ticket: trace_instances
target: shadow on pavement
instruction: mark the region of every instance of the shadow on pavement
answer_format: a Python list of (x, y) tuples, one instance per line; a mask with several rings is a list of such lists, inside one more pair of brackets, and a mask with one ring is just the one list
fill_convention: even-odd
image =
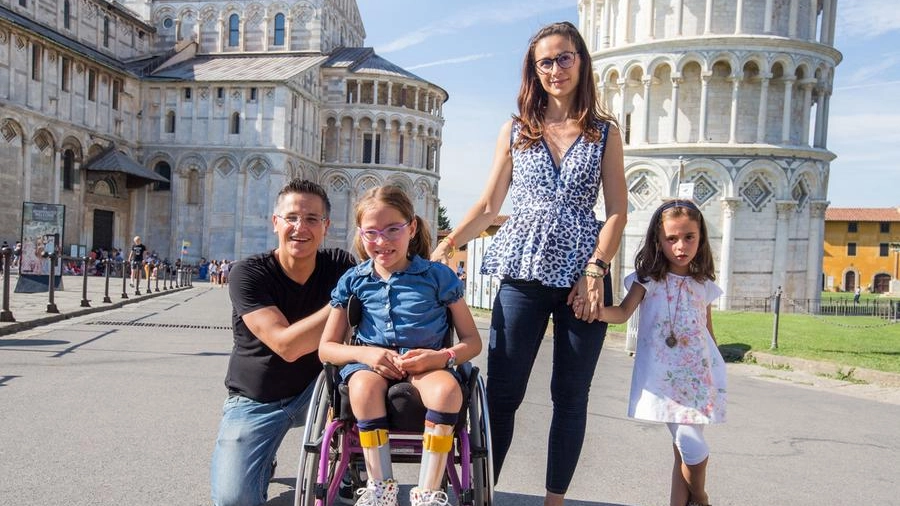
[[(494, 506), (543, 506), (543, 496), (537, 496), (504, 492), (495, 492), (493, 502)], [(271, 497), (266, 503), (266, 506), (292, 506), (294, 503), (294, 490), (292, 488), (275, 497)], [(632, 506), (619, 503), (612, 503), (566, 499), (566, 506)], [(291, 487), (294, 485), (294, 480), (285, 478), (277, 478), (272, 481)], [(408, 494), (408, 486), (401, 487), (401, 494)], [(399, 504), (407, 504), (406, 499), (401, 499)], [(341, 505), (342, 503), (336, 500), (336, 505)], [(452, 499), (451, 504), (457, 504)]]
[(49, 346), (70, 344), (70, 341), (62, 340), (38, 339), (0, 339), (0, 347), (41, 346)]

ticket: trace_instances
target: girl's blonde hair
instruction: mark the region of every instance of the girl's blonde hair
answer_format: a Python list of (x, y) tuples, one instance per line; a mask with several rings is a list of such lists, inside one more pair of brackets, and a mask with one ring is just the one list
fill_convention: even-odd
[(660, 281), (664, 279), (669, 270), (669, 263), (660, 247), (660, 234), (664, 220), (684, 216), (698, 223), (700, 232), (699, 245), (695, 256), (689, 265), (689, 270), (691, 277), (698, 281), (715, 280), (715, 269), (705, 221), (699, 208), (690, 200), (675, 200), (666, 201), (655, 211), (652, 217), (642, 246), (635, 258), (635, 268), (638, 279), (643, 282), (649, 279)]
[[(410, 241), (408, 251), (409, 256), (417, 255), (428, 260), (431, 249), (431, 238), (429, 230), (424, 220), (415, 213), (412, 203), (401, 187), (394, 185), (385, 185), (367, 190), (356, 204), (356, 224), (358, 228), (364, 213), (376, 204), (382, 204), (392, 207), (401, 213), (407, 221), (416, 223), (416, 232)], [(360, 235), (356, 234), (354, 241), (354, 246), (360, 260), (365, 260), (369, 258)]]

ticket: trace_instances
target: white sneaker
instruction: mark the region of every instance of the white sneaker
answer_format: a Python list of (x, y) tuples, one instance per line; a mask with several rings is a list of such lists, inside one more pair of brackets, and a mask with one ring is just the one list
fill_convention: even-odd
[(396, 480), (390, 479), (386, 480), (368, 480), (366, 488), (359, 489), (357, 492), (360, 496), (356, 503), (357, 506), (398, 506), (398, 496), (399, 486)]
[(410, 500), (411, 506), (447, 506), (449, 502), (449, 499), (446, 493), (440, 490), (422, 490), (417, 486), (410, 491)]

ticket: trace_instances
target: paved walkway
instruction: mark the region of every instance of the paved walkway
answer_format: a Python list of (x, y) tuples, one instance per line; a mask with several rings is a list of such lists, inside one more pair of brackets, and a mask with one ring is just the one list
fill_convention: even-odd
[[(63, 288), (55, 290), (54, 303), (58, 313), (48, 312), (49, 292), (27, 293), (13, 293), (17, 282), (17, 276), (11, 274), (9, 310), (15, 322), (0, 322), (0, 337), (38, 326), (92, 313), (121, 307), (128, 304), (187, 289), (187, 287), (176, 288), (163, 281), (152, 280), (148, 292), (146, 279), (140, 283), (140, 295), (136, 294), (136, 289), (126, 282), (124, 296), (122, 277), (110, 277), (108, 291), (110, 302), (103, 302), (106, 292), (106, 279), (100, 276), (87, 276), (87, 307), (83, 307), (83, 277), (69, 275), (63, 276)], [(900, 404), (900, 375), (858, 368), (852, 368), (853, 377), (865, 383), (842, 382), (836, 378), (849, 369), (829, 362), (819, 362), (771, 354), (761, 351), (754, 351), (749, 358), (768, 369), (767, 375), (774, 379), (798, 384), (842, 390), (845, 394)], [(607, 339), (624, 349), (624, 334), (611, 332)], [(207, 286), (208, 282), (195, 280), (195, 286)], [(485, 318), (482, 323), (486, 328), (490, 322)], [(2, 290), (2, 277), (0, 277), (0, 290)]]
[[(124, 294), (122, 277), (110, 277), (108, 291), (106, 285), (106, 278), (101, 276), (88, 276), (86, 298), (84, 296), (84, 278), (80, 276), (64, 275), (62, 279), (62, 288), (54, 291), (53, 305), (57, 312), (48, 311), (51, 307), (48, 291), (33, 293), (14, 293), (19, 279), (17, 275), (10, 275), (8, 313), (4, 312), (0, 326), (0, 336), (7, 335), (37, 326), (100, 311), (117, 308), (131, 303), (188, 288), (184, 287), (177, 288), (163, 280), (151, 280), (149, 291), (147, 287), (147, 280), (142, 280), (138, 289), (130, 285), (130, 279), (125, 284)], [(0, 299), (2, 299), (3, 279), (0, 275)], [(108, 292), (109, 302), (103, 302)]]

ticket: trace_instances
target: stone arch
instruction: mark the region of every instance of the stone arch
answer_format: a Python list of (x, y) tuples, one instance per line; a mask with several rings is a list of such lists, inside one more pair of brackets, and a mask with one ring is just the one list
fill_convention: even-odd
[(215, 171), (223, 177), (228, 177), (239, 169), (240, 165), (236, 158), (232, 155), (229, 154), (223, 155), (216, 159), (210, 166), (211, 170)]
[(254, 178), (258, 180), (262, 178), (267, 173), (271, 171), (272, 167), (272, 163), (269, 158), (263, 155), (255, 155), (250, 157), (245, 161), (243, 171), (249, 174)]
[(14, 119), (10, 118), (5, 118), (0, 126), (0, 135), (6, 142), (11, 144), (15, 139), (19, 139), (19, 144), (20, 146), (24, 137), (24, 130), (20, 123)]
[(735, 197), (741, 198), (754, 212), (759, 212), (770, 202), (783, 199), (786, 195), (787, 181), (783, 170), (772, 160), (756, 160), (743, 167), (734, 179)]
[(630, 208), (638, 210), (653, 209), (666, 194), (669, 183), (669, 177), (664, 168), (658, 162), (645, 160), (637, 160), (627, 165), (625, 169), (626, 186), (628, 193), (628, 201)]
[(181, 156), (177, 163), (179, 170), (188, 170), (192, 168), (198, 169), (204, 174), (208, 169), (206, 161), (200, 153), (188, 153)]
[[(694, 195), (693, 200), (701, 207), (722, 197), (730, 197), (733, 193), (733, 182), (727, 168), (718, 160), (706, 158), (698, 158), (684, 162), (684, 182), (694, 183)], [(673, 196), (678, 194), (678, 178), (674, 176), (671, 187)]]

